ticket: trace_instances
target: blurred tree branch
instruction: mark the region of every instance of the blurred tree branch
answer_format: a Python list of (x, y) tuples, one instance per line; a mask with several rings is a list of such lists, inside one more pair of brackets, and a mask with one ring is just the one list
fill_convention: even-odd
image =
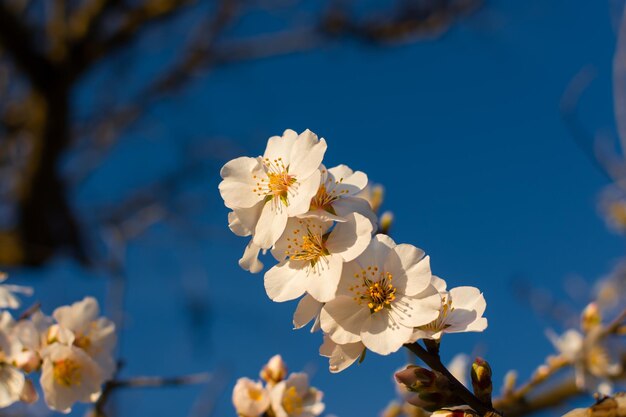
[[(189, 83), (193, 75), (224, 64), (311, 49), (327, 41), (349, 37), (374, 45), (436, 37), (445, 31), (456, 19), (470, 13), (480, 5), (480, 0), (408, 0), (392, 2), (377, 17), (363, 20), (353, 17), (348, 7), (357, 7), (359, 2), (322, 5), (312, 21), (276, 32), (260, 32), (245, 38), (236, 37), (225, 29), (236, 25), (238, 19), (255, 8), (271, 9), (297, 7), (301, 2), (257, 2), (245, 0), (71, 0), (30, 1), (0, 0), (0, 154), (3, 165), (2, 181), (16, 183), (2, 204), (13, 204), (15, 219), (0, 229), (0, 263), (6, 265), (42, 265), (55, 254), (64, 252), (86, 265), (96, 263), (89, 234), (85, 229), (81, 215), (72, 208), (68, 197), (76, 186), (95, 169), (126, 129), (139, 119), (150, 106)], [(115, 102), (94, 119), (79, 122), (71, 99), (86, 75), (103, 63), (119, 59), (119, 52), (131, 50), (146, 33), (155, 28), (167, 28), (187, 13), (208, 13), (191, 29), (192, 36), (180, 36), (179, 53), (173, 64), (163, 66), (159, 75), (145, 85), (133, 100)], [(59, 161), (79, 143), (90, 151), (75, 179), (59, 172)], [(19, 161), (3, 161), (17, 145), (24, 150)], [(140, 54), (132, 60), (142, 60)]]

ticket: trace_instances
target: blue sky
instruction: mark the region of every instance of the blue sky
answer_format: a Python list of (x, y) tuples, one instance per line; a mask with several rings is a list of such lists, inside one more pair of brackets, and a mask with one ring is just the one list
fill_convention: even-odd
[[(151, 111), (152, 128), (131, 131), (94, 175), (73, 196), (78, 209), (96, 201), (110, 201), (184, 164), (186, 138), (221, 138), (215, 149), (209, 147), (208, 168), (187, 186), (209, 203), (191, 219), (211, 232), (199, 239), (168, 224), (158, 225), (131, 244), (128, 253), (127, 319), (122, 348), (127, 363), (123, 374), (176, 374), (221, 368), (227, 369), (226, 392), (219, 398), (216, 416), (235, 416), (230, 403), (230, 389), (238, 376), (255, 377), (263, 363), (273, 354), (281, 352), (292, 370), (311, 370), (314, 384), (326, 393), (327, 411), (340, 417), (376, 415), (394, 395), (391, 374), (407, 358), (403, 352), (385, 358), (369, 354), (364, 364), (333, 376), (327, 370), (327, 362), (316, 353), (322, 336), (290, 329), (294, 303), (274, 304), (265, 296), (261, 275), (251, 275), (236, 266), (246, 240), (230, 235), (217, 189), (220, 166), (233, 156), (262, 154), (266, 139), (287, 129), (310, 129), (327, 139), (326, 166), (342, 163), (367, 173), (371, 181), (386, 186), (385, 208), (395, 213), (394, 240), (420, 246), (431, 256), (433, 270), (452, 286), (473, 284), (485, 292), (489, 328), (482, 334), (451, 336), (443, 340), (442, 353), (448, 359), (458, 352), (478, 353), (490, 361), (498, 382), (507, 370), (515, 367), (524, 378), (551, 350), (543, 331), (554, 324), (531, 312), (513, 283), (522, 281), (565, 299), (567, 278), (575, 276), (590, 284), (608, 271), (623, 253), (622, 239), (608, 231), (597, 213), (597, 194), (607, 182), (572, 139), (559, 114), (559, 101), (570, 80), (584, 67), (594, 66), (597, 76), (581, 101), (581, 118), (592, 129), (612, 129), (611, 63), (615, 39), (609, 3), (603, 1), (561, 0), (491, 1), (478, 13), (462, 21), (441, 39), (374, 49), (351, 41), (332, 43), (315, 51), (223, 67), (197, 79), (187, 90)], [(43, 271), (15, 271), (14, 279), (33, 284), (46, 310), (89, 294), (105, 297), (105, 281), (98, 274), (86, 272), (61, 258)], [(125, 392), (119, 396), (120, 415), (186, 416), (202, 388)], [(189, 305), (201, 305), (192, 321)], [(581, 307), (584, 300), (573, 300), (572, 306)]]

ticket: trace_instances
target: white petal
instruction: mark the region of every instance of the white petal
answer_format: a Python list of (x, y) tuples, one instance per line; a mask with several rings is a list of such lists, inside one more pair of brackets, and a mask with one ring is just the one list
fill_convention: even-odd
[(431, 280), (431, 284), (441, 293), (446, 291), (446, 287), (447, 287), (446, 281), (439, 277), (434, 275), (432, 275)]
[(369, 203), (365, 199), (356, 197), (342, 197), (333, 202), (332, 206), (339, 217), (344, 217), (352, 213), (358, 213), (368, 218), (372, 224), (373, 228), (376, 229), (378, 220), (377, 216), (372, 210)]
[(256, 226), (253, 239), (254, 243), (263, 249), (270, 249), (281, 236), (285, 228), (288, 218), (287, 211), (281, 202), (269, 201), (264, 205), (258, 222)]
[(327, 170), (338, 183), (335, 188), (338, 192), (346, 191), (345, 195), (355, 195), (364, 189), (367, 185), (368, 179), (366, 174), (360, 171), (353, 172), (347, 165), (339, 165)]
[(363, 344), (372, 351), (382, 355), (387, 355), (400, 349), (402, 345), (410, 340), (412, 333), (412, 328), (406, 327), (393, 322), (385, 311), (378, 312), (380, 313), (371, 314), (363, 324), (362, 329), (360, 333)]
[(486, 307), (486, 302), (483, 295), (478, 288), (467, 286), (457, 287), (450, 290), (450, 294), (454, 307), (462, 309), (472, 310), (476, 311), (478, 315), (482, 315)]
[(298, 177), (297, 182), (292, 186), (291, 186), (289, 191), (287, 211), (290, 216), (297, 216), (305, 213), (309, 211), (311, 200), (317, 192), (319, 186), (320, 176), (321, 174), (319, 170), (316, 170), (307, 177)]
[(248, 208), (240, 208), (234, 210), (228, 214), (229, 227), (233, 233), (239, 236), (250, 236), (254, 231), (264, 205), (264, 201), (260, 201), (252, 207)]
[(20, 304), (19, 299), (12, 294), (3, 284), (0, 288), (0, 308), (4, 308), (15, 309), (19, 308)]
[(294, 313), (293, 319), (294, 329), (299, 329), (305, 326), (312, 320), (319, 316), (324, 303), (320, 303), (311, 296), (307, 294), (300, 300)]
[(357, 257), (355, 261), (358, 263), (361, 268), (366, 268), (369, 266), (377, 266), (382, 269), (383, 269), (386, 260), (392, 248), (395, 247), (395, 243), (388, 235), (378, 234), (372, 238), (368, 246), (362, 254)]
[(309, 276), (309, 281), (307, 291), (310, 295), (320, 302), (326, 302), (331, 300), (335, 297), (342, 270), (343, 260), (340, 255), (331, 254), (318, 261), (314, 267), (310, 269)]
[[(258, 178), (265, 174), (260, 163), (256, 158), (241, 157), (230, 161), (223, 166), (220, 172), (223, 180), (219, 185), (219, 190), (226, 206), (232, 209), (237, 208), (247, 208), (251, 207), (263, 199), (263, 196), (259, 196), (257, 192), (253, 191), (257, 185)], [(258, 177), (255, 180), (254, 176)]]
[(281, 302), (296, 299), (305, 293), (308, 283), (310, 277), (307, 276), (306, 265), (304, 261), (285, 261), (280, 264), (273, 267), (265, 274), (264, 283), (267, 294), (272, 301)]
[[(307, 129), (299, 135), (291, 150), (291, 158), (289, 168), (289, 173), (300, 177), (305, 178), (312, 174), (319, 167), (322, 162), (327, 146), (326, 142), (323, 138), (319, 140), (314, 133)], [(319, 186), (319, 178), (318, 183)]]
[(255, 244), (252, 239), (251, 239), (245, 249), (242, 257), (238, 263), (243, 269), (252, 273), (256, 273), (260, 272), (263, 268), (263, 263), (258, 259), (259, 253), (261, 248)]
[(352, 298), (344, 296), (339, 296), (326, 304), (325, 305), (320, 315), (320, 321), (321, 327), (331, 338), (335, 342), (340, 344), (353, 343), (360, 341), (360, 330), (363, 323), (370, 315), (369, 309), (359, 306)]
[(400, 288), (402, 292), (408, 295), (414, 295), (424, 290), (430, 285), (432, 274), (431, 275), (429, 256), (424, 257), (424, 252), (414, 246), (406, 244), (400, 244), (395, 247), (386, 260), (385, 265), (385, 271), (389, 272), (393, 275), (394, 285)]
[(292, 130), (288, 129), (284, 131), (283, 136), (274, 136), (269, 139), (263, 157), (273, 161), (276, 159), (281, 158), (284, 165), (287, 166), (290, 164), (290, 160), (291, 150), (297, 138), (297, 133)]
[(320, 209), (316, 209), (297, 216), (300, 218), (314, 218), (318, 219), (322, 221), (326, 221), (345, 222), (346, 220), (345, 218), (335, 215), (327, 211)]
[(413, 296), (398, 296), (394, 302), (391, 314), (399, 324), (402, 324), (408, 327), (416, 327), (428, 324), (439, 317), (441, 306), (441, 297), (438, 291), (430, 284), (425, 291)]
[(361, 254), (368, 245), (371, 239), (372, 225), (366, 217), (356, 213), (353, 213), (346, 217), (346, 222), (337, 224), (330, 234), (327, 241), (326, 246), (330, 253), (338, 254), (342, 256), (343, 260), (347, 262), (351, 261)]
[(53, 316), (61, 326), (73, 331), (81, 331), (89, 325), (93, 321), (97, 319), (100, 313), (98, 303), (94, 297), (86, 297), (81, 301), (77, 302), (69, 306), (63, 306), (58, 308), (53, 312)]

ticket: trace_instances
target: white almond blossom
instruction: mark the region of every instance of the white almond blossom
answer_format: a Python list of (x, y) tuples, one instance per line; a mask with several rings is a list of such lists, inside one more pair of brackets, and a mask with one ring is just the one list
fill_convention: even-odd
[(102, 369), (102, 373), (105, 379), (110, 379), (115, 371), (116, 366), (112, 354), (116, 343), (115, 324), (105, 317), (99, 317), (100, 313), (98, 303), (96, 299), (92, 297), (86, 297), (81, 301), (77, 302), (69, 306), (63, 306), (56, 309), (53, 314), (61, 329), (68, 330), (73, 333), (72, 340), (67, 342), (84, 350), (89, 356), (93, 358)]
[[(15, 295), (16, 293), (23, 294), (29, 296), (33, 295), (33, 289), (30, 287), (16, 285), (0, 284), (0, 308), (6, 308), (15, 309), (19, 308), (21, 304), (19, 300)], [(8, 278), (7, 274), (0, 273), (0, 282), (4, 282)]]
[(332, 341), (328, 335), (325, 335), (323, 343), (319, 350), (321, 356), (329, 358), (329, 371), (332, 373), (337, 373), (342, 371), (347, 368), (363, 355), (365, 348), (362, 342), (349, 343), (341, 345)]
[(605, 346), (604, 346), (592, 335), (586, 340), (582, 333), (574, 329), (571, 329), (559, 336), (552, 331), (547, 331), (548, 338), (563, 358), (567, 360), (574, 365), (575, 373), (575, 381), (578, 388), (593, 393), (597, 392), (606, 395), (612, 395), (612, 387), (611, 378), (621, 374), (622, 368), (618, 357), (614, 358)]
[(379, 234), (372, 239), (367, 249), (353, 261), (345, 265), (337, 292), (337, 296), (323, 307), (320, 317), (321, 327), (335, 343), (342, 344), (361, 342), (369, 349), (379, 354), (386, 355), (396, 351), (411, 338), (414, 328), (431, 322), (438, 317), (441, 306), (441, 296), (431, 284), (431, 273), (429, 259), (422, 250), (407, 244), (396, 245), (388, 236)]
[(282, 136), (274, 136), (269, 139), (264, 155), (256, 158), (240, 157), (230, 161), (223, 166), (220, 173), (223, 180), (219, 185), (220, 192), (226, 206), (236, 212), (237, 216), (241, 218), (240, 209), (251, 209), (260, 210), (259, 218), (253, 219), (254, 227), (248, 224), (248, 228), (253, 230), (253, 243), (263, 249), (270, 249), (281, 235), (285, 227), (288, 218), (306, 213), (309, 209), (311, 199), (316, 193), (319, 187), (321, 174), (319, 168), (326, 150), (326, 143), (324, 139), (320, 139), (308, 129), (299, 135), (294, 130), (286, 130)]
[(483, 331), (487, 326), (487, 319), (482, 316), (486, 308), (486, 302), (482, 293), (477, 288), (466, 286), (454, 288), (448, 291), (446, 289), (446, 282), (439, 277), (433, 276), (432, 284), (438, 290), (442, 298), (442, 304), (439, 317), (432, 322), (417, 328), (413, 334), (412, 340), (425, 339), (440, 339), (444, 333), (475, 332)]
[(372, 224), (373, 228), (376, 228), (377, 218), (368, 201), (357, 196), (366, 187), (368, 180), (367, 175), (359, 170), (355, 172), (346, 165), (340, 165), (327, 169), (321, 166), (321, 180), (319, 188), (316, 194), (311, 201), (310, 210), (299, 217), (318, 217), (325, 220), (344, 221), (352, 213), (358, 213), (368, 218)]
[(239, 378), (233, 390), (232, 397), (232, 401), (238, 415), (244, 417), (254, 417), (261, 416), (270, 407), (270, 398), (267, 390), (261, 382), (255, 382), (248, 378)]
[(280, 263), (269, 270), (265, 275), (265, 288), (269, 297), (274, 301), (281, 302), (295, 299), (306, 292), (318, 301), (325, 302), (334, 298), (342, 272), (344, 263), (353, 260), (365, 250), (371, 238), (372, 224), (366, 217), (357, 213), (351, 213), (345, 217), (346, 221), (334, 224), (330, 221), (323, 221), (317, 218), (293, 218), (288, 221), (284, 234), (276, 243), (272, 253)]
[(309, 386), (308, 375), (304, 373), (292, 373), (287, 379), (277, 384), (272, 390), (270, 394), (272, 409), (276, 417), (314, 417), (320, 415), (324, 410), (325, 406), (321, 401), (323, 396), (322, 392), (314, 388)]
[(43, 350), (43, 362), (40, 383), (43, 390), (46, 403), (52, 409), (65, 413), (69, 413), (74, 403), (79, 402), (91, 403), (99, 397), (105, 379), (99, 366), (85, 351), (75, 346), (68, 346), (58, 343), (54, 343)]

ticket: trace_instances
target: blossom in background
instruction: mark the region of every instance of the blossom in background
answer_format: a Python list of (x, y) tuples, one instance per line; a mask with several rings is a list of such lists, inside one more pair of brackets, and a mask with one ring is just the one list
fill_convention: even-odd
[(315, 388), (309, 386), (308, 375), (304, 373), (292, 373), (288, 378), (275, 386), (272, 390), (270, 394), (272, 409), (276, 417), (312, 417), (320, 415), (324, 410), (325, 406), (322, 402), (323, 393)]
[(441, 298), (435, 287), (431, 285), (431, 274), (429, 260), (423, 251), (411, 245), (403, 244), (398, 245), (388, 236), (379, 234), (373, 238), (365, 251), (353, 261), (345, 265), (337, 292), (337, 297), (325, 304), (320, 315), (321, 328), (336, 344), (344, 344), (361, 342), (369, 349), (377, 353), (385, 355), (396, 351), (411, 338), (414, 328), (431, 322), (438, 317), (441, 306)]
[(83, 300), (68, 306), (59, 307), (52, 313), (60, 328), (72, 332), (71, 338), (66, 342), (84, 350), (100, 367), (104, 378), (109, 379), (113, 376), (116, 366), (112, 355), (116, 343), (115, 324), (105, 317), (99, 317), (100, 312), (97, 300), (92, 297), (85, 297)]
[[(33, 289), (30, 287), (4, 284), (0, 284), (0, 308), (6, 308), (15, 309), (19, 308), (21, 304), (19, 300), (15, 295), (16, 293), (23, 294), (29, 296), (33, 295)], [(5, 282), (9, 275), (0, 272), (0, 282)]]
[(287, 375), (287, 368), (285, 363), (280, 355), (274, 355), (262, 369), (260, 373), (260, 377), (269, 385), (274, 385), (279, 382), (283, 380)]
[(75, 346), (68, 346), (58, 343), (54, 343), (42, 351), (43, 361), (40, 383), (43, 390), (46, 403), (50, 408), (68, 414), (75, 402), (83, 402), (87, 403), (94, 402), (99, 397), (102, 385), (105, 381), (101, 369), (95, 361), (81, 349)]
[(575, 381), (579, 389), (593, 393), (597, 392), (609, 396), (612, 392), (612, 384), (610, 379), (620, 374), (622, 370), (619, 358), (613, 358), (608, 349), (593, 335), (588, 334), (586, 339), (582, 333), (574, 329), (569, 329), (560, 336), (551, 331), (547, 331), (547, 336), (562, 357), (574, 366), (575, 372)]
[[(240, 157), (230, 161), (223, 166), (220, 173), (223, 180), (219, 185), (220, 192), (226, 206), (234, 211), (236, 215), (252, 231), (254, 245), (264, 249), (270, 249), (281, 235), (286, 225), (288, 218), (306, 213), (309, 209), (311, 199), (318, 191), (321, 174), (319, 168), (326, 150), (326, 142), (307, 129), (299, 135), (292, 130), (286, 130), (282, 135), (269, 138), (264, 155), (256, 158)], [(244, 220), (243, 209), (249, 209), (252, 214), (258, 213), (258, 217), (252, 215)]]
[(448, 291), (446, 289), (446, 282), (439, 277), (433, 276), (432, 283), (442, 297), (442, 302), (439, 317), (430, 323), (419, 327), (414, 331), (412, 340), (425, 339), (440, 339), (444, 333), (475, 332), (483, 331), (487, 326), (487, 319), (482, 316), (486, 308), (486, 302), (480, 290), (474, 287), (465, 286), (454, 288)]
[(233, 390), (232, 399), (233, 404), (238, 415), (244, 417), (256, 417), (265, 413), (270, 405), (270, 400), (268, 392), (261, 382), (256, 382), (248, 378), (239, 378)]
[(287, 376), (287, 367), (280, 355), (274, 355), (261, 370), (260, 375), (265, 384), (261, 381), (253, 381), (248, 378), (240, 378), (233, 389), (232, 402), (239, 416), (244, 417), (270, 416), (277, 417), (314, 417), (322, 413), (324, 409), (324, 405), (321, 401), (323, 393), (314, 388), (309, 386), (308, 376), (304, 373), (293, 373)]
[(272, 253), (277, 260), (281, 261), (279, 265), (275, 266), (265, 274), (265, 288), (269, 297), (274, 301), (285, 301), (297, 298), (306, 292), (320, 302), (326, 302), (334, 298), (343, 268), (344, 263), (353, 260), (365, 250), (371, 238), (372, 225), (367, 218), (357, 213), (352, 213), (346, 216), (346, 221), (333, 225), (333, 221), (325, 221), (315, 218), (294, 218), (289, 220), (282, 237), (277, 241)]
[(318, 191), (311, 201), (310, 210), (299, 217), (317, 217), (326, 220), (344, 221), (347, 217), (353, 213), (358, 213), (368, 218), (372, 224), (372, 228), (376, 228), (377, 218), (368, 201), (358, 196), (366, 186), (368, 181), (366, 174), (360, 171), (355, 172), (346, 165), (340, 165), (327, 169), (321, 166), (321, 182)]

